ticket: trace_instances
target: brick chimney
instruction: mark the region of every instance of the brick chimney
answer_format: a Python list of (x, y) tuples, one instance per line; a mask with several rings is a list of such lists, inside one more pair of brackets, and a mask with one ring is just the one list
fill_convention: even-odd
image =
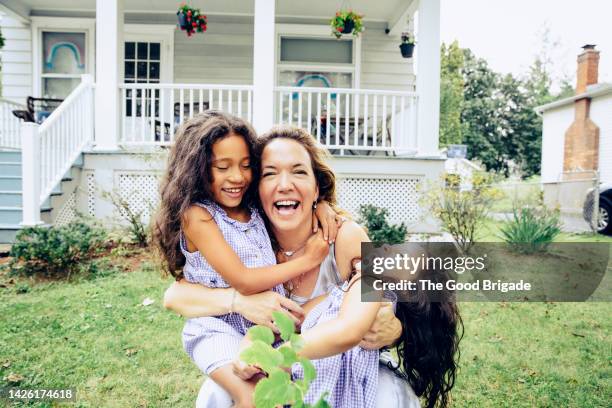
[[(599, 143), (599, 128), (590, 118), (590, 98), (585, 97), (575, 100), (574, 105), (575, 117), (573, 122), (565, 133), (564, 147), (564, 163), (563, 167), (564, 179), (575, 179), (591, 177), (584, 172), (590, 173), (598, 169)], [(583, 51), (578, 57), (576, 96), (586, 92), (587, 86), (596, 84), (598, 80), (599, 51), (595, 50), (595, 45), (588, 44), (583, 47)]]

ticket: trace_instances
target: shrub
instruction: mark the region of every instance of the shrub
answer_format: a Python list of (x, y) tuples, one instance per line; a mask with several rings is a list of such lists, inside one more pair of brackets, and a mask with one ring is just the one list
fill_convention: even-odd
[(18, 274), (30, 275), (41, 274), (45, 276), (68, 277), (79, 268), (79, 264), (84, 261), (88, 261), (102, 247), (105, 237), (105, 231), (99, 227), (78, 221), (63, 226), (55, 227), (32, 227), (21, 230), (18, 234), (10, 252), (11, 257), (10, 268)]
[[(122, 219), (128, 223), (128, 231), (133, 241), (141, 247), (147, 247), (149, 240), (149, 229), (142, 220), (143, 218), (144, 210), (138, 211), (133, 210), (128, 201), (115, 191), (103, 192), (103, 197), (108, 198)], [(150, 209), (151, 203), (147, 202)]]
[(549, 210), (544, 207), (532, 207), (516, 208), (513, 209), (513, 218), (501, 228), (501, 236), (504, 241), (509, 244), (514, 251), (524, 253), (532, 253), (545, 250), (548, 246), (561, 232), (561, 223), (558, 211), (553, 211)]
[(387, 220), (388, 210), (384, 208), (380, 208), (369, 204), (367, 205), (361, 205), (359, 212), (359, 222), (364, 225), (368, 232), (370, 239), (374, 242), (380, 243), (397, 244), (404, 242), (407, 232), (407, 228), (404, 223), (397, 225), (390, 225)]
[(468, 253), (476, 239), (476, 233), (486, 220), (493, 202), (500, 196), (499, 191), (492, 186), (492, 176), (488, 174), (474, 173), (472, 177), (472, 189), (462, 190), (456, 178), (444, 175), (439, 185), (434, 186), (428, 191), (423, 194), (422, 203), (433, 215), (441, 221), (443, 229), (451, 235), (463, 253)]

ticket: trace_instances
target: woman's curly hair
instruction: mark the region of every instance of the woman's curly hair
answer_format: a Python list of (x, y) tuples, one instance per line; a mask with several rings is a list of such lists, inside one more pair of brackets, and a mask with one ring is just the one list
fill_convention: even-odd
[[(180, 234), (183, 215), (193, 203), (214, 200), (210, 186), (212, 181), (211, 166), (213, 145), (218, 141), (232, 134), (241, 136), (248, 146), (250, 157), (254, 157), (253, 149), (257, 134), (247, 122), (235, 116), (213, 110), (209, 110), (185, 121), (177, 131), (176, 140), (169, 154), (167, 170), (160, 188), (160, 206), (153, 227), (153, 241), (161, 255), (163, 263), (163, 271), (177, 278), (181, 277), (185, 259), (180, 249)], [(256, 195), (257, 183), (254, 178), (242, 201), (244, 207), (253, 206)]]

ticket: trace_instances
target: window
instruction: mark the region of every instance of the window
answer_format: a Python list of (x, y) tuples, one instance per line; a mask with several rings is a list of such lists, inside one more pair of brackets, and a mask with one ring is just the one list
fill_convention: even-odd
[[(124, 49), (124, 69), (125, 83), (160, 83), (161, 52), (161, 46), (160, 42), (131, 41), (126, 41)], [(126, 95), (126, 116), (133, 116), (132, 109), (132, 90), (128, 89)], [(141, 116), (141, 90), (136, 90), (136, 109), (135, 116)], [(153, 104), (156, 108), (155, 116), (159, 115), (159, 90), (154, 90), (154, 99)], [(147, 113), (150, 108), (152, 90), (145, 90), (145, 98)]]
[(280, 35), (279, 44), (277, 82), (281, 86), (349, 88), (354, 86), (355, 78), (355, 44), (352, 38), (339, 40), (321, 37), (289, 35)]
[(81, 82), (81, 75), (88, 72), (87, 62), (86, 32), (81, 32), (42, 31), (42, 68), (41, 72), (42, 84), (42, 89), (41, 96), (49, 98), (64, 98)]

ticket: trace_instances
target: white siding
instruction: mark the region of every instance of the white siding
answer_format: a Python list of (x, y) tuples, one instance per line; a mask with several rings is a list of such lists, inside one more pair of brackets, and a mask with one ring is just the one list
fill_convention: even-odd
[(413, 59), (406, 59), (401, 56), (399, 45), (401, 42), (399, 37), (390, 37), (384, 33), (383, 29), (366, 29), (362, 35), (361, 81), (361, 88), (366, 89), (399, 90), (397, 91), (414, 91), (415, 77), (413, 73)]
[(564, 146), (564, 139), (565, 133), (573, 121), (574, 117), (574, 104), (551, 110), (545, 112), (543, 118), (542, 162), (541, 167), (542, 183), (549, 183), (559, 181), (563, 168)]
[(7, 16), (3, 16), (0, 23), (5, 40), (5, 46), (2, 51), (2, 97), (22, 103), (25, 103), (26, 97), (32, 94), (32, 50), (31, 31), (30, 27), (19, 22)]
[(210, 18), (209, 30), (202, 34), (195, 34), (188, 38), (184, 31), (176, 30), (174, 38), (174, 83), (181, 83), (246, 84), (252, 84), (253, 46), (253, 23), (225, 22), (217, 22)]
[[(176, 30), (174, 40), (174, 83), (203, 83), (252, 84), (253, 44), (253, 26), (251, 22), (216, 22), (211, 17), (208, 32), (187, 37), (184, 32)], [(401, 39), (387, 36), (381, 28), (372, 28), (365, 31), (362, 35), (361, 66), (361, 89), (414, 90), (415, 80), (412, 59), (402, 59), (399, 47)]]
[(608, 94), (594, 99), (591, 104), (590, 116), (592, 120), (600, 129), (599, 138), (599, 163), (600, 181), (607, 183), (612, 183), (612, 95)]

